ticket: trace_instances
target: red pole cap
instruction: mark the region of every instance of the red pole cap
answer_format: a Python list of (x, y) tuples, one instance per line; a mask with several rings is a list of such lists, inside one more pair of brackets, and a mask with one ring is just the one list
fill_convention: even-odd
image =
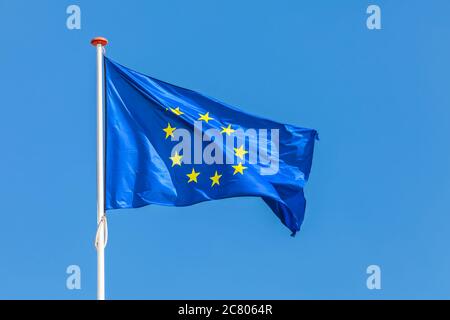
[(108, 44), (108, 40), (106, 38), (102, 37), (97, 37), (91, 40), (91, 44), (94, 46), (96, 46), (100, 44), (102, 46), (106, 46)]

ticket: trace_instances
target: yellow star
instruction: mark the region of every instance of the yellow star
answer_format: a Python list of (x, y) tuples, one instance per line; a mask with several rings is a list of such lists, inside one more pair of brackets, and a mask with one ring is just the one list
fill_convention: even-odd
[(166, 138), (165, 136), (166, 140), (169, 136), (174, 137), (173, 132), (177, 129), (173, 127), (172, 128), (169, 122), (167, 128), (164, 128), (163, 130), (166, 134)]
[(203, 115), (199, 113), (200, 117), (198, 120), (204, 120), (207, 124), (209, 121), (210, 120), (214, 120), (214, 118), (210, 117), (209, 116), (209, 112), (208, 112)]
[(220, 181), (219, 181), (222, 176), (223, 175), (218, 175), (218, 173), (219, 172), (215, 171), (215, 175), (212, 177), (209, 178), (212, 180), (212, 184), (211, 186), (212, 188), (215, 184), (220, 185)]
[(178, 154), (178, 152), (176, 152), (174, 153), (176, 154), (169, 158), (172, 160), (172, 166), (173, 168), (176, 164), (177, 165), (181, 166), (181, 160), (183, 156)]
[(244, 170), (248, 168), (244, 166), (243, 167), (242, 163), (237, 164), (239, 165), (233, 166), (232, 166), (235, 170), (233, 174), (234, 175), (238, 173), (240, 173), (242, 175), (244, 174)]
[(235, 130), (231, 128), (231, 123), (227, 128), (221, 127), (222, 129), (221, 133), (226, 133), (227, 135), (231, 135), (231, 133), (235, 132)]
[(193, 182), (197, 183), (197, 178), (199, 174), (200, 176), (200, 172), (195, 172), (195, 170), (193, 167), (192, 172), (192, 173), (186, 175), (190, 178), (189, 179), (188, 183)]
[(179, 116), (185, 113), (181, 112), (180, 108), (178, 106), (177, 108), (173, 109), (175, 108), (170, 108), (170, 109), (175, 115)]
[(244, 159), (245, 154), (246, 154), (249, 152), (245, 150), (243, 145), (242, 145), (238, 148), (234, 148), (235, 154), (238, 157), (242, 160)]

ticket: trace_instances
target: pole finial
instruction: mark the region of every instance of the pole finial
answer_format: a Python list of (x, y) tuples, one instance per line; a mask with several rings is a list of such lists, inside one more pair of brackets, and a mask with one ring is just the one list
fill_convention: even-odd
[(94, 46), (100, 45), (102, 46), (106, 46), (108, 44), (108, 40), (106, 38), (102, 37), (97, 37), (91, 40), (91, 44)]

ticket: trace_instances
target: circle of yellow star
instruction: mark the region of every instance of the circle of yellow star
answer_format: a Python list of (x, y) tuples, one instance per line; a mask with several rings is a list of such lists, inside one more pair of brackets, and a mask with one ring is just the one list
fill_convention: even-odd
[(173, 127), (172, 128), (169, 122), (168, 125), (168, 126), (162, 130), (166, 133), (166, 140), (170, 135), (170, 137), (174, 137), (173, 132), (177, 129)]
[(220, 179), (222, 176), (223, 175), (219, 175), (217, 171), (215, 171), (215, 175), (212, 177), (209, 178), (212, 180), (212, 184), (211, 187), (212, 187), (217, 184), (218, 185), (220, 185)]
[(231, 135), (231, 133), (235, 132), (235, 130), (231, 128), (231, 124), (229, 124), (227, 128), (221, 127), (222, 129), (221, 133), (226, 133), (227, 135)]
[(175, 115), (179, 116), (185, 113), (181, 112), (180, 108), (178, 107), (176, 108), (170, 108), (170, 109)]
[(248, 168), (244, 166), (243, 166), (241, 162), (237, 165), (235, 166), (231, 166), (235, 169), (233, 175), (238, 174), (236, 173), (240, 173), (242, 175), (244, 174), (244, 170)]
[(235, 154), (238, 157), (242, 160), (244, 159), (245, 154), (246, 154), (249, 152), (245, 150), (243, 145), (242, 145), (238, 148), (234, 148)]
[(173, 166), (177, 165), (181, 166), (181, 160), (183, 156), (178, 154), (178, 152), (174, 152), (176, 153), (171, 157), (170, 158), (172, 161), (172, 167), (175, 167)]
[(200, 176), (200, 172), (195, 172), (195, 169), (193, 168), (191, 173), (186, 175), (190, 178), (189, 179), (188, 183), (193, 182), (197, 183), (197, 178), (199, 174)]
[(210, 117), (209, 116), (209, 112), (204, 113), (206, 114), (200, 114), (199, 112), (200, 118), (197, 120), (202, 120), (206, 122), (207, 124), (210, 120), (214, 120), (214, 118)]

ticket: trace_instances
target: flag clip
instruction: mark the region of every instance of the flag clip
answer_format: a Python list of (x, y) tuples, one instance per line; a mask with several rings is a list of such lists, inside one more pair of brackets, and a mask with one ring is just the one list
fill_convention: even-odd
[(108, 238), (108, 229), (106, 215), (103, 215), (101, 218), (100, 222), (98, 224), (95, 240), (95, 246), (98, 250), (98, 246), (100, 235), (100, 231), (103, 224), (103, 231), (104, 229), (103, 236), (103, 247), (105, 248), (107, 244)]

